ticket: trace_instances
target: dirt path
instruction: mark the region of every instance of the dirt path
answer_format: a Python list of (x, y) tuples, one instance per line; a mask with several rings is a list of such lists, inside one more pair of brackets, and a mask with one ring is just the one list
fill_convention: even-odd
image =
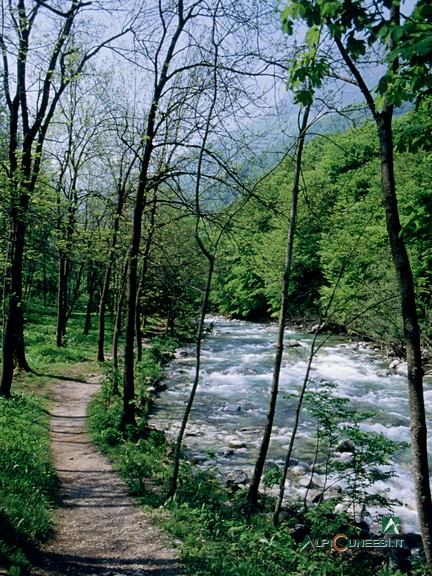
[(89, 575), (120, 576), (178, 576), (182, 573), (174, 549), (170, 546), (168, 537), (155, 528), (133, 499), (127, 496), (124, 484), (113, 472), (110, 463), (92, 445), (85, 433), (85, 411), (89, 399), (98, 389), (97, 376), (90, 376), (86, 382), (64, 381), (56, 387), (52, 415), (52, 445), (55, 465), (61, 481), (61, 505), (58, 514), (55, 539), (46, 545), (31, 572), (32, 576)]

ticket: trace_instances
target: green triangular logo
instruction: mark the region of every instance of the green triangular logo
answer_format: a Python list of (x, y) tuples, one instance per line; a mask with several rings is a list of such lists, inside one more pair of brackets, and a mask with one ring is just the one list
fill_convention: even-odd
[(393, 517), (390, 516), (382, 518), (382, 535), (391, 534), (389, 535), (397, 534), (397, 535), (402, 533), (402, 529), (399, 517)]

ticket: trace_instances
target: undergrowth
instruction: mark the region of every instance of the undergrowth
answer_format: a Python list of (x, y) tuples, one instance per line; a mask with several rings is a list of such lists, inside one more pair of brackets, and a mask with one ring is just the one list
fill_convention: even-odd
[(9, 569), (10, 576), (21, 574), (28, 564), (28, 556), (36, 546), (52, 535), (52, 509), (55, 503), (57, 482), (56, 474), (50, 463), (48, 423), (48, 414), (41, 400), (35, 397), (27, 397), (20, 395), (13, 395), (10, 399), (0, 398), (0, 565)]

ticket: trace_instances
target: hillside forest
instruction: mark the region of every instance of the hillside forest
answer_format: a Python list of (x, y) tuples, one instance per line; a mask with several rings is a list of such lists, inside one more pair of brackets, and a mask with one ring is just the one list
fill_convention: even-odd
[[(432, 8), (427, 0), (401, 4), (395, 0), (289, 0), (285, 2), (229, 0), (92, 0), (11, 0), (1, 4), (0, 160), (0, 279), (2, 289), (0, 427), (0, 561), (12, 574), (26, 573), (31, 551), (51, 534), (56, 482), (47, 442), (52, 379), (97, 369), (103, 376), (103, 393), (89, 407), (90, 431), (95, 442), (116, 461), (134, 493), (146, 498), (139, 474), (151, 477), (160, 488), (144, 503), (170, 512), (169, 531), (185, 543), (184, 561), (190, 574), (410, 574), (418, 576), (432, 572), (432, 513), (424, 390), (429, 390), (432, 367), (432, 80)], [(310, 367), (321, 335), (337, 334), (372, 343), (384, 357), (405, 361), (411, 432), (412, 468), (421, 538), (420, 552), (403, 564), (380, 555), (347, 555), (340, 561), (323, 551), (306, 556), (297, 552), (305, 534), (317, 538), (325, 522), (358, 535), (359, 518), (333, 513), (337, 494), (306, 510), (284, 499), (284, 488), (299, 421), (307, 399)], [(267, 417), (251, 483), (231, 495), (210, 476), (192, 471), (183, 453), (184, 437), (200, 379), (201, 351), (206, 344), (206, 314), (278, 325), (271, 388), (268, 393)], [(306, 376), (292, 392), (297, 415), (285, 464), (270, 477), (266, 461), (279, 389), (285, 331), (290, 326), (315, 335)], [(195, 374), (176, 442), (149, 428), (147, 417), (164, 381), (163, 366), (185, 342), (195, 349)], [(339, 403), (334, 399), (333, 410), (314, 415), (324, 426), (320, 442), (332, 444)], [(373, 459), (362, 468), (389, 464), (396, 445), (375, 445)], [(33, 425), (41, 426), (43, 441), (30, 449)], [(44, 529), (32, 523), (38, 506), (43, 506)], [(362, 415), (348, 414), (358, 437)], [(27, 498), (36, 489), (33, 512), (25, 511)], [(278, 488), (271, 497), (262, 495), (263, 484)], [(198, 524), (206, 544), (197, 550)], [(194, 544), (188, 543), (186, 526), (193, 526)], [(375, 482), (370, 474), (362, 489)], [(294, 527), (304, 526), (297, 539)]]

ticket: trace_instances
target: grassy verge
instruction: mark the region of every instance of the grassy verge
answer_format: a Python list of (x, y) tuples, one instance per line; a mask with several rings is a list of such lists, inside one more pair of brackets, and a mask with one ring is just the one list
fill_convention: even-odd
[(20, 574), (28, 563), (28, 554), (39, 544), (52, 534), (52, 509), (55, 503), (57, 481), (55, 472), (51, 466), (49, 448), (48, 415), (46, 403), (35, 397), (15, 395), (9, 400), (0, 398), (0, 564), (9, 569), (11, 576)]
[[(139, 372), (145, 384), (137, 401), (139, 428), (122, 433), (120, 429), (121, 413), (121, 398), (115, 391), (115, 373), (107, 374), (101, 393), (91, 403), (89, 410), (89, 423), (91, 435), (104, 452), (108, 454), (127, 483), (130, 491), (148, 510), (152, 509), (155, 517), (179, 544), (179, 549), (188, 574), (199, 576), (276, 576), (290, 574), (298, 576), (397, 576), (403, 573), (387, 566), (389, 559), (384, 551), (355, 550), (339, 553), (334, 550), (321, 551), (309, 548), (302, 552), (301, 546), (306, 533), (313, 540), (328, 534), (344, 533), (351, 537), (359, 537), (359, 530), (343, 515), (333, 516), (334, 501), (305, 513), (296, 504), (287, 512), (285, 521), (276, 529), (271, 523), (272, 501), (266, 498), (262, 502), (262, 512), (247, 523), (242, 509), (245, 499), (244, 491), (234, 492), (220, 483), (213, 475), (199, 471), (183, 460), (177, 494), (173, 500), (165, 502), (171, 474), (172, 445), (166, 441), (162, 432), (148, 427), (146, 418), (151, 400), (145, 389), (160, 377), (157, 354), (149, 350)], [(423, 567), (411, 571), (412, 575), (421, 576)]]

